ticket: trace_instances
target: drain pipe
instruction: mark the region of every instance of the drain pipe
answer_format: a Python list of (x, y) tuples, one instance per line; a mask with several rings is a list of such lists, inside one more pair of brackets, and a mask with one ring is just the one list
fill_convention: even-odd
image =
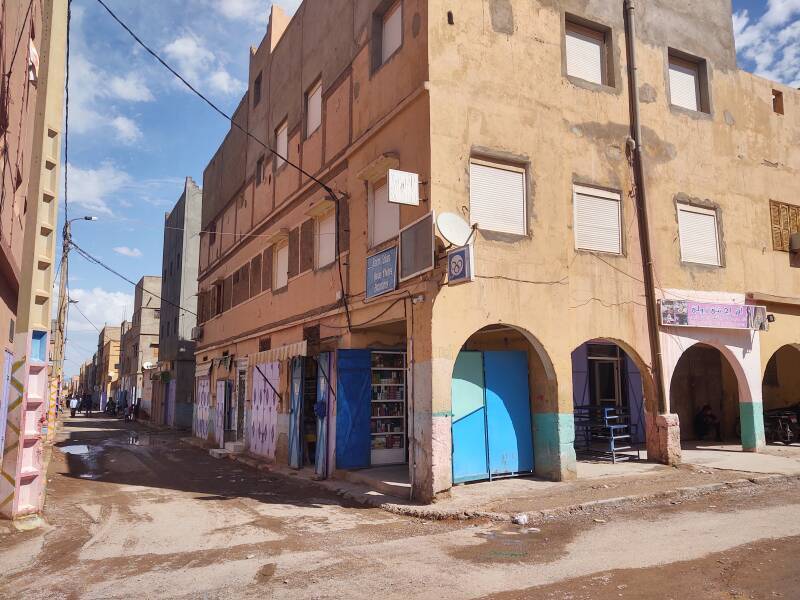
[(642, 127), (641, 129), (638, 72), (636, 57), (636, 11), (635, 0), (625, 0), (627, 56), (629, 68), (629, 85), (631, 120), (631, 125), (634, 147), (633, 152), (636, 199), (646, 301), (648, 330), (652, 364), (651, 370), (655, 385), (656, 401), (659, 414), (667, 413), (663, 376), (662, 356), (658, 324), (658, 306), (655, 293), (654, 275), (647, 208), (645, 179), (643, 161)]

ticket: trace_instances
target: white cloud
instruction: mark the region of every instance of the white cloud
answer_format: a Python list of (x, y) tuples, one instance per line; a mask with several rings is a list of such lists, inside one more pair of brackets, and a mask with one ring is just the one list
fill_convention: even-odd
[(131, 258), (139, 258), (143, 256), (142, 252), (137, 248), (130, 248), (126, 246), (113, 247), (113, 250), (118, 254)]
[(768, 0), (766, 12), (757, 20), (752, 20), (749, 11), (743, 10), (735, 14), (733, 22), (737, 48), (741, 55), (755, 64), (755, 71), (758, 75), (785, 83), (793, 87), (800, 86), (800, 27), (800, 0)]
[(209, 83), (212, 88), (225, 95), (232, 95), (236, 93), (242, 93), (245, 87), (244, 83), (233, 77), (225, 70), (218, 70), (209, 77)]
[(206, 46), (204, 41), (194, 34), (188, 33), (175, 39), (165, 46), (164, 51), (168, 58), (175, 63), (176, 70), (193, 85), (201, 90), (205, 87), (226, 96), (243, 92), (245, 84), (232, 76), (227, 70), (220, 59), (210, 50)]
[(110, 124), (114, 129), (119, 139), (127, 144), (131, 144), (141, 139), (142, 133), (137, 124), (132, 120), (126, 117), (120, 116), (110, 119)]
[(107, 162), (95, 169), (85, 169), (69, 164), (69, 201), (74, 205), (80, 206), (92, 212), (105, 215), (114, 214), (108, 202), (109, 197), (118, 194), (121, 188), (131, 183), (131, 176)]
[(137, 73), (132, 72), (122, 76), (115, 76), (111, 78), (108, 90), (113, 97), (123, 100), (133, 102), (149, 102), (155, 99), (147, 84), (143, 76)]
[(220, 14), (232, 20), (262, 20), (266, 19), (267, 9), (267, 4), (266, 0), (214, 0), (213, 5)]
[[(99, 287), (91, 289), (74, 288), (70, 289), (70, 299), (78, 301), (78, 306), (85, 317), (81, 315), (75, 307), (71, 307), (69, 312), (68, 331), (75, 332), (96, 332), (93, 325), (100, 329), (105, 325), (118, 326), (123, 319), (131, 317), (133, 309), (134, 295), (121, 292), (111, 292)], [(86, 321), (87, 317), (92, 324)]]
[(179, 73), (193, 83), (199, 82), (202, 73), (208, 71), (215, 61), (214, 54), (204, 46), (202, 41), (194, 35), (188, 34), (175, 39), (164, 48), (165, 55), (175, 62)]

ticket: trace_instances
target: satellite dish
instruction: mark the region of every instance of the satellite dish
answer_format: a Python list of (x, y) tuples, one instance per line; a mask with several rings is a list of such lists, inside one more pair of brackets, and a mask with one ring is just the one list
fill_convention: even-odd
[(474, 229), (461, 217), (454, 213), (440, 213), (437, 218), (437, 224), (439, 231), (446, 241), (455, 246), (465, 246), (471, 238)]

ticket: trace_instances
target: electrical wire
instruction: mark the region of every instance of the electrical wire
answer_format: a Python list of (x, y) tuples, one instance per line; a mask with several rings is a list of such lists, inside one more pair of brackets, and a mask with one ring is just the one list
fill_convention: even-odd
[(71, 8), (72, 0), (68, 0), (67, 7), (66, 57), (65, 58), (65, 109), (64, 136), (64, 187), (63, 202), (65, 223), (69, 221), (68, 206), (68, 191), (69, 147), (69, 112), (70, 90), (70, 42), (71, 20)]
[(13, 67), (14, 62), (20, 46), (25, 30), (25, 26), (29, 18), (34, 0), (30, 0), (23, 22), (10, 62), (10, 66), (8, 72), (4, 75), (10, 79), (12, 73)]
[[(336, 210), (336, 229), (338, 234), (340, 221), (339, 209), (342, 198), (347, 195), (340, 192), (340, 196), (328, 185), (278, 152), (266, 143), (238, 123), (229, 115), (192, 85), (158, 54), (143, 41), (121, 18), (117, 16), (103, 0), (96, 0), (116, 22), (149, 54), (213, 110), (228, 121), (234, 127), (243, 133), (272, 155), (287, 164), (318, 185), (329, 195), (329, 199), (334, 202)], [(350, 313), (345, 290), (341, 256), (339, 249), (339, 237), (337, 234), (336, 239), (337, 260), (343, 306), (350, 324)]]
[(75, 303), (75, 307), (84, 319), (99, 333), (101, 333), (100, 329), (84, 314), (80, 308), (77, 303)]
[(77, 245), (74, 241), (70, 240), (70, 244), (76, 251), (81, 256), (86, 260), (99, 266), (130, 284), (136, 289), (141, 289), (147, 293), (165, 303), (175, 307), (184, 312), (197, 317), (196, 313), (182, 306), (164, 298), (156, 294), (149, 290), (145, 290), (144, 287), (133, 281), (112, 268), (99, 259), (90, 254)]

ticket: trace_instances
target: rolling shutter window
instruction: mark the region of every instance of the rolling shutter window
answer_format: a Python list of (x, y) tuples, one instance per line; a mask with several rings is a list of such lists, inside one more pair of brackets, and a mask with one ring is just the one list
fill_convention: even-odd
[(621, 202), (619, 194), (605, 190), (580, 186), (574, 186), (574, 224), (576, 249), (618, 254), (622, 254), (621, 211)]
[(402, 3), (398, 2), (386, 15), (384, 19), (382, 33), (382, 45), (381, 47), (382, 63), (384, 63), (399, 49), (402, 43)]
[(721, 264), (719, 251), (717, 217), (716, 211), (683, 205), (678, 205), (679, 232), (682, 262), (719, 266)]
[(288, 125), (285, 121), (276, 131), (276, 149), (278, 156), (276, 159), (276, 166), (281, 167), (285, 162), (284, 158), (288, 158)]
[(317, 233), (318, 237), (317, 246), (317, 267), (320, 268), (330, 264), (335, 260), (335, 214), (332, 212), (317, 220)]
[(598, 84), (603, 84), (603, 67), (604, 41), (605, 37), (603, 33), (567, 22), (566, 27), (566, 62), (568, 75)]
[(371, 246), (376, 246), (398, 235), (399, 230), (400, 216), (399, 205), (389, 203), (388, 198), (388, 186), (384, 181), (383, 185), (377, 186), (373, 188), (370, 219), (371, 233), (370, 238)]
[(319, 127), (321, 123), (322, 103), (322, 85), (319, 81), (308, 94), (307, 105), (307, 137), (314, 133)]
[(699, 111), (699, 96), (700, 98), (698, 65), (678, 59), (670, 57), (669, 68), (670, 98), (671, 104), (693, 111)]
[(273, 289), (278, 290), (288, 285), (288, 277), (289, 249), (288, 244), (284, 244), (275, 250), (275, 279)]
[(484, 230), (520, 235), (527, 235), (526, 216), (525, 170), (521, 168), (499, 165), (490, 165), (480, 162), (472, 161), (470, 167), (470, 223)]

